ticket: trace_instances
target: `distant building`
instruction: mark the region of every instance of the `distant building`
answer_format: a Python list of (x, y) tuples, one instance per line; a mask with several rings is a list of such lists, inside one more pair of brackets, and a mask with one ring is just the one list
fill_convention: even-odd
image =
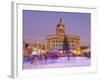
[(32, 47), (32, 52), (33, 50), (32, 54), (37, 54), (38, 55), (47, 53), (45, 51), (45, 45), (38, 42), (37, 42), (33, 44)]
[(23, 54), (24, 58), (29, 57), (31, 55), (32, 51), (31, 45), (27, 43), (24, 41), (23, 42)]
[(45, 47), (46, 51), (52, 51), (54, 49), (59, 50), (63, 49), (63, 44), (64, 36), (66, 35), (68, 39), (70, 49), (76, 50), (80, 50), (80, 37), (75, 35), (70, 35), (66, 34), (65, 27), (64, 23), (63, 23), (62, 19), (60, 19), (56, 27), (56, 34), (52, 35), (47, 35), (45, 39)]

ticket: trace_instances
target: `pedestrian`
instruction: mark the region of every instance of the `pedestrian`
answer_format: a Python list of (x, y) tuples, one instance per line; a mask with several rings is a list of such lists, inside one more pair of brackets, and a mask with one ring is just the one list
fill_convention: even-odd
[(46, 64), (47, 62), (48, 57), (46, 53), (44, 56), (44, 57)]
[(31, 54), (29, 57), (31, 65), (32, 63), (33, 65), (33, 60), (34, 56)]

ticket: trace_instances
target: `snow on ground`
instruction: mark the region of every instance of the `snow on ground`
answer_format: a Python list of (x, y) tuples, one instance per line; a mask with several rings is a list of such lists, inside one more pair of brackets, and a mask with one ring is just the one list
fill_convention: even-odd
[(48, 58), (47, 62), (44, 60), (38, 61), (38, 60), (32, 64), (31, 65), (28, 61), (26, 64), (26, 61), (23, 65), (24, 69), (35, 69), (48, 68), (56, 68), (69, 67), (75, 67), (86, 66), (90, 66), (91, 64), (91, 59), (90, 59), (86, 57), (70, 57), (70, 60), (67, 59), (67, 57), (61, 57), (55, 60), (49, 59)]

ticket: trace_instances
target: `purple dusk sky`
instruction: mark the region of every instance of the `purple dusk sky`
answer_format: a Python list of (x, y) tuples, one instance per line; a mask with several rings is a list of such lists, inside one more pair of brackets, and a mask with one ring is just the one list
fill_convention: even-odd
[(59, 21), (60, 18), (62, 18), (63, 22), (65, 25), (65, 29), (67, 34), (70, 35), (76, 35), (80, 36), (80, 41), (82, 45), (86, 45), (84, 44), (90, 45), (91, 28), (91, 14), (89, 13), (83, 13), (67, 12), (54, 12), (48, 11), (50, 12), (46, 11), (39, 11), (27, 10), (23, 10), (23, 37), (24, 41), (28, 42), (29, 43), (36, 43), (34, 42), (38, 41), (42, 43), (44, 42), (45, 38), (46, 35), (55, 34), (56, 34), (56, 26)]

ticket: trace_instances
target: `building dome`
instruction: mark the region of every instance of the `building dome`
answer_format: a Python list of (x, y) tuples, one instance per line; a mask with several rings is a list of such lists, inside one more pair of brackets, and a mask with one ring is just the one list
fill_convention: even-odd
[(59, 22), (57, 25), (56, 30), (56, 34), (59, 35), (65, 35), (65, 32), (64, 23), (63, 23), (61, 18), (60, 17)]
[(58, 22), (57, 27), (62, 26), (64, 27), (64, 24), (61, 18), (60, 17), (59, 24)]

